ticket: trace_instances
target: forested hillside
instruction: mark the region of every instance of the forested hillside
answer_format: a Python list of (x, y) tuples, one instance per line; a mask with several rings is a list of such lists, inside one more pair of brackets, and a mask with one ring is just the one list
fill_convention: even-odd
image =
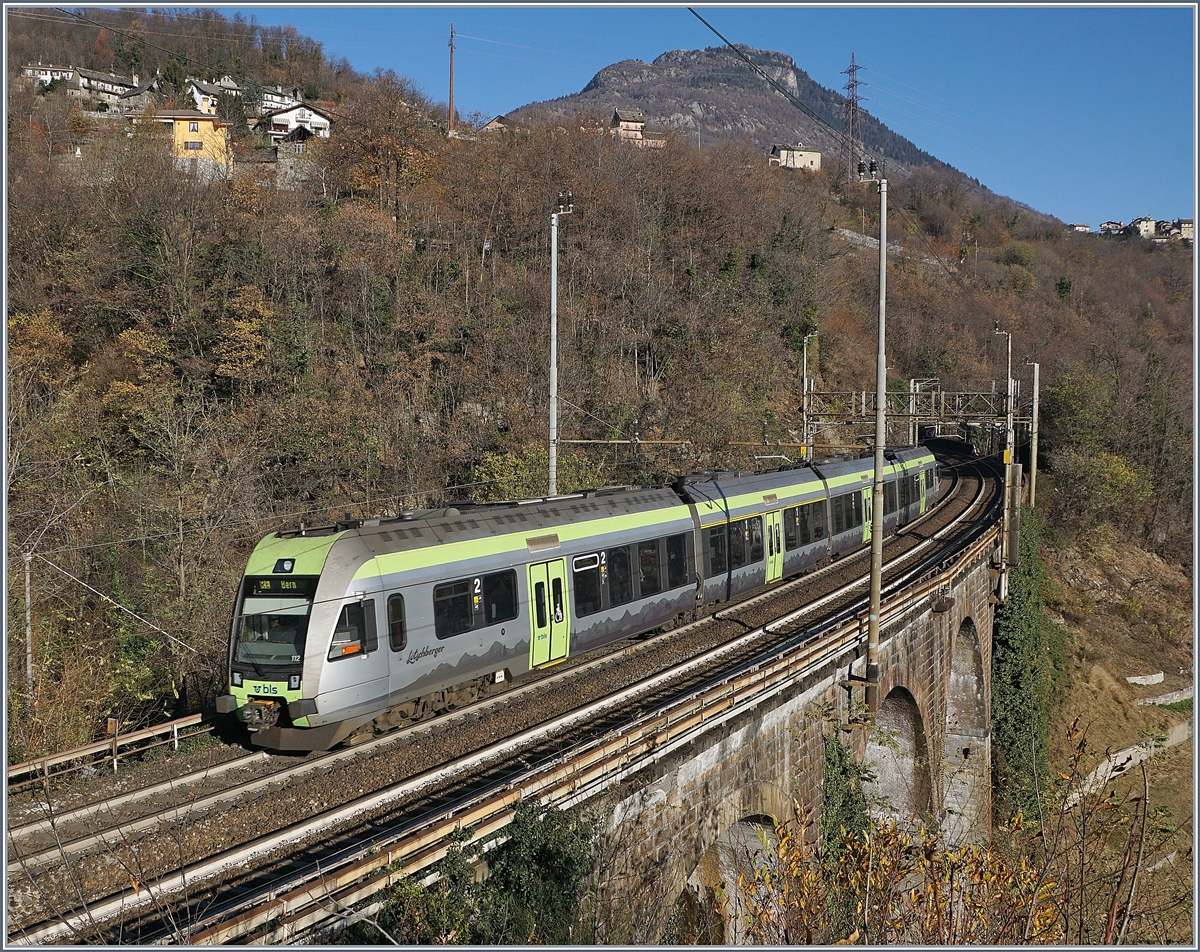
[[(810, 330), (810, 369), (823, 389), (873, 389), (878, 258), (844, 241), (836, 228), (877, 233), (877, 197), (871, 187), (770, 167), (761, 153), (739, 144), (700, 149), (684, 136), (644, 152), (567, 122), (469, 139), (448, 139), (425, 119), (431, 107), (400, 77), (384, 73), (346, 89), (332, 140), (305, 153), (307, 185), (285, 190), (237, 169), (231, 181), (205, 183), (177, 170), (153, 132), (87, 116), (61, 98), (9, 86), (8, 360), (9, 758), (15, 760), (89, 741), (112, 715), (132, 725), (214, 689), (224, 663), (229, 610), (246, 556), (259, 537), (284, 526), (382, 514), (460, 499), (501, 497), (538, 469), (546, 432), (550, 214), (560, 191), (572, 190), (576, 211), (561, 221), (559, 266), (560, 437), (678, 441), (671, 445), (564, 447), (559, 481), (641, 482), (708, 467), (754, 465), (745, 441), (788, 439), (799, 423), (801, 341)], [(946, 389), (987, 389), (1004, 375), (1002, 328), (1012, 332), (1014, 360), (1041, 361), (1046, 478), (1037, 495), (1068, 534), (1105, 520), (1177, 559), (1190, 539), (1191, 248), (1076, 234), (946, 173), (927, 169), (890, 185), (889, 237), (904, 249), (888, 265), (889, 364), (894, 378), (939, 376)], [(52, 155), (49, 127), (64, 117), (87, 134), (82, 159)], [(29, 555), (35, 691), (26, 692), (24, 556)]]

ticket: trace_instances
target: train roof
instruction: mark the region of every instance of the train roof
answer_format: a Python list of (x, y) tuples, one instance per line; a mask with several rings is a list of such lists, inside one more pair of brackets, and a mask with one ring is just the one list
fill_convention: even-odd
[(462, 542), (524, 532), (533, 534), (569, 523), (578, 523), (624, 515), (658, 512), (682, 505), (675, 492), (665, 487), (636, 488), (628, 487), (614, 487), (550, 498), (489, 504), (466, 504), (446, 509), (408, 514), (396, 519), (368, 520), (349, 528), (373, 555), (452, 542)]

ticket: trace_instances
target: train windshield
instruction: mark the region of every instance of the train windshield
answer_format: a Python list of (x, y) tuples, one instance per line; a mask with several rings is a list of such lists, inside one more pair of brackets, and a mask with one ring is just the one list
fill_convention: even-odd
[(269, 593), (250, 591), (244, 598), (241, 615), (236, 619), (233, 661), (252, 665), (257, 668), (285, 666), (291, 667), (302, 663), (305, 639), (313, 598), (312, 593)]

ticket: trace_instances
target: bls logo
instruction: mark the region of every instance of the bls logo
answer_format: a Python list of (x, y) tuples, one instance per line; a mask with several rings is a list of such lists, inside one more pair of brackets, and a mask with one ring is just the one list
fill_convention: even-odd
[(260, 695), (277, 695), (281, 692), (278, 684), (262, 683), (258, 684), (252, 683), (248, 685), (248, 693)]

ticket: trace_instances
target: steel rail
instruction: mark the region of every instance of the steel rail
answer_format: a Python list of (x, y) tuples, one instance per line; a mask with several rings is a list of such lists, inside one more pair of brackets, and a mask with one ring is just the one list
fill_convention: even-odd
[[(164, 782), (136, 789), (114, 797), (96, 801), (31, 822), (9, 827), (7, 831), (10, 842), (28, 836), (53, 830), (57, 825), (81, 820), (106, 811), (110, 811), (165, 792), (208, 780), (234, 769), (249, 767), (256, 761), (261, 761), (269, 757), (265, 750), (246, 754), (237, 758), (210, 766)], [(8, 869), (9, 875), (14, 872), (11, 860)]]

